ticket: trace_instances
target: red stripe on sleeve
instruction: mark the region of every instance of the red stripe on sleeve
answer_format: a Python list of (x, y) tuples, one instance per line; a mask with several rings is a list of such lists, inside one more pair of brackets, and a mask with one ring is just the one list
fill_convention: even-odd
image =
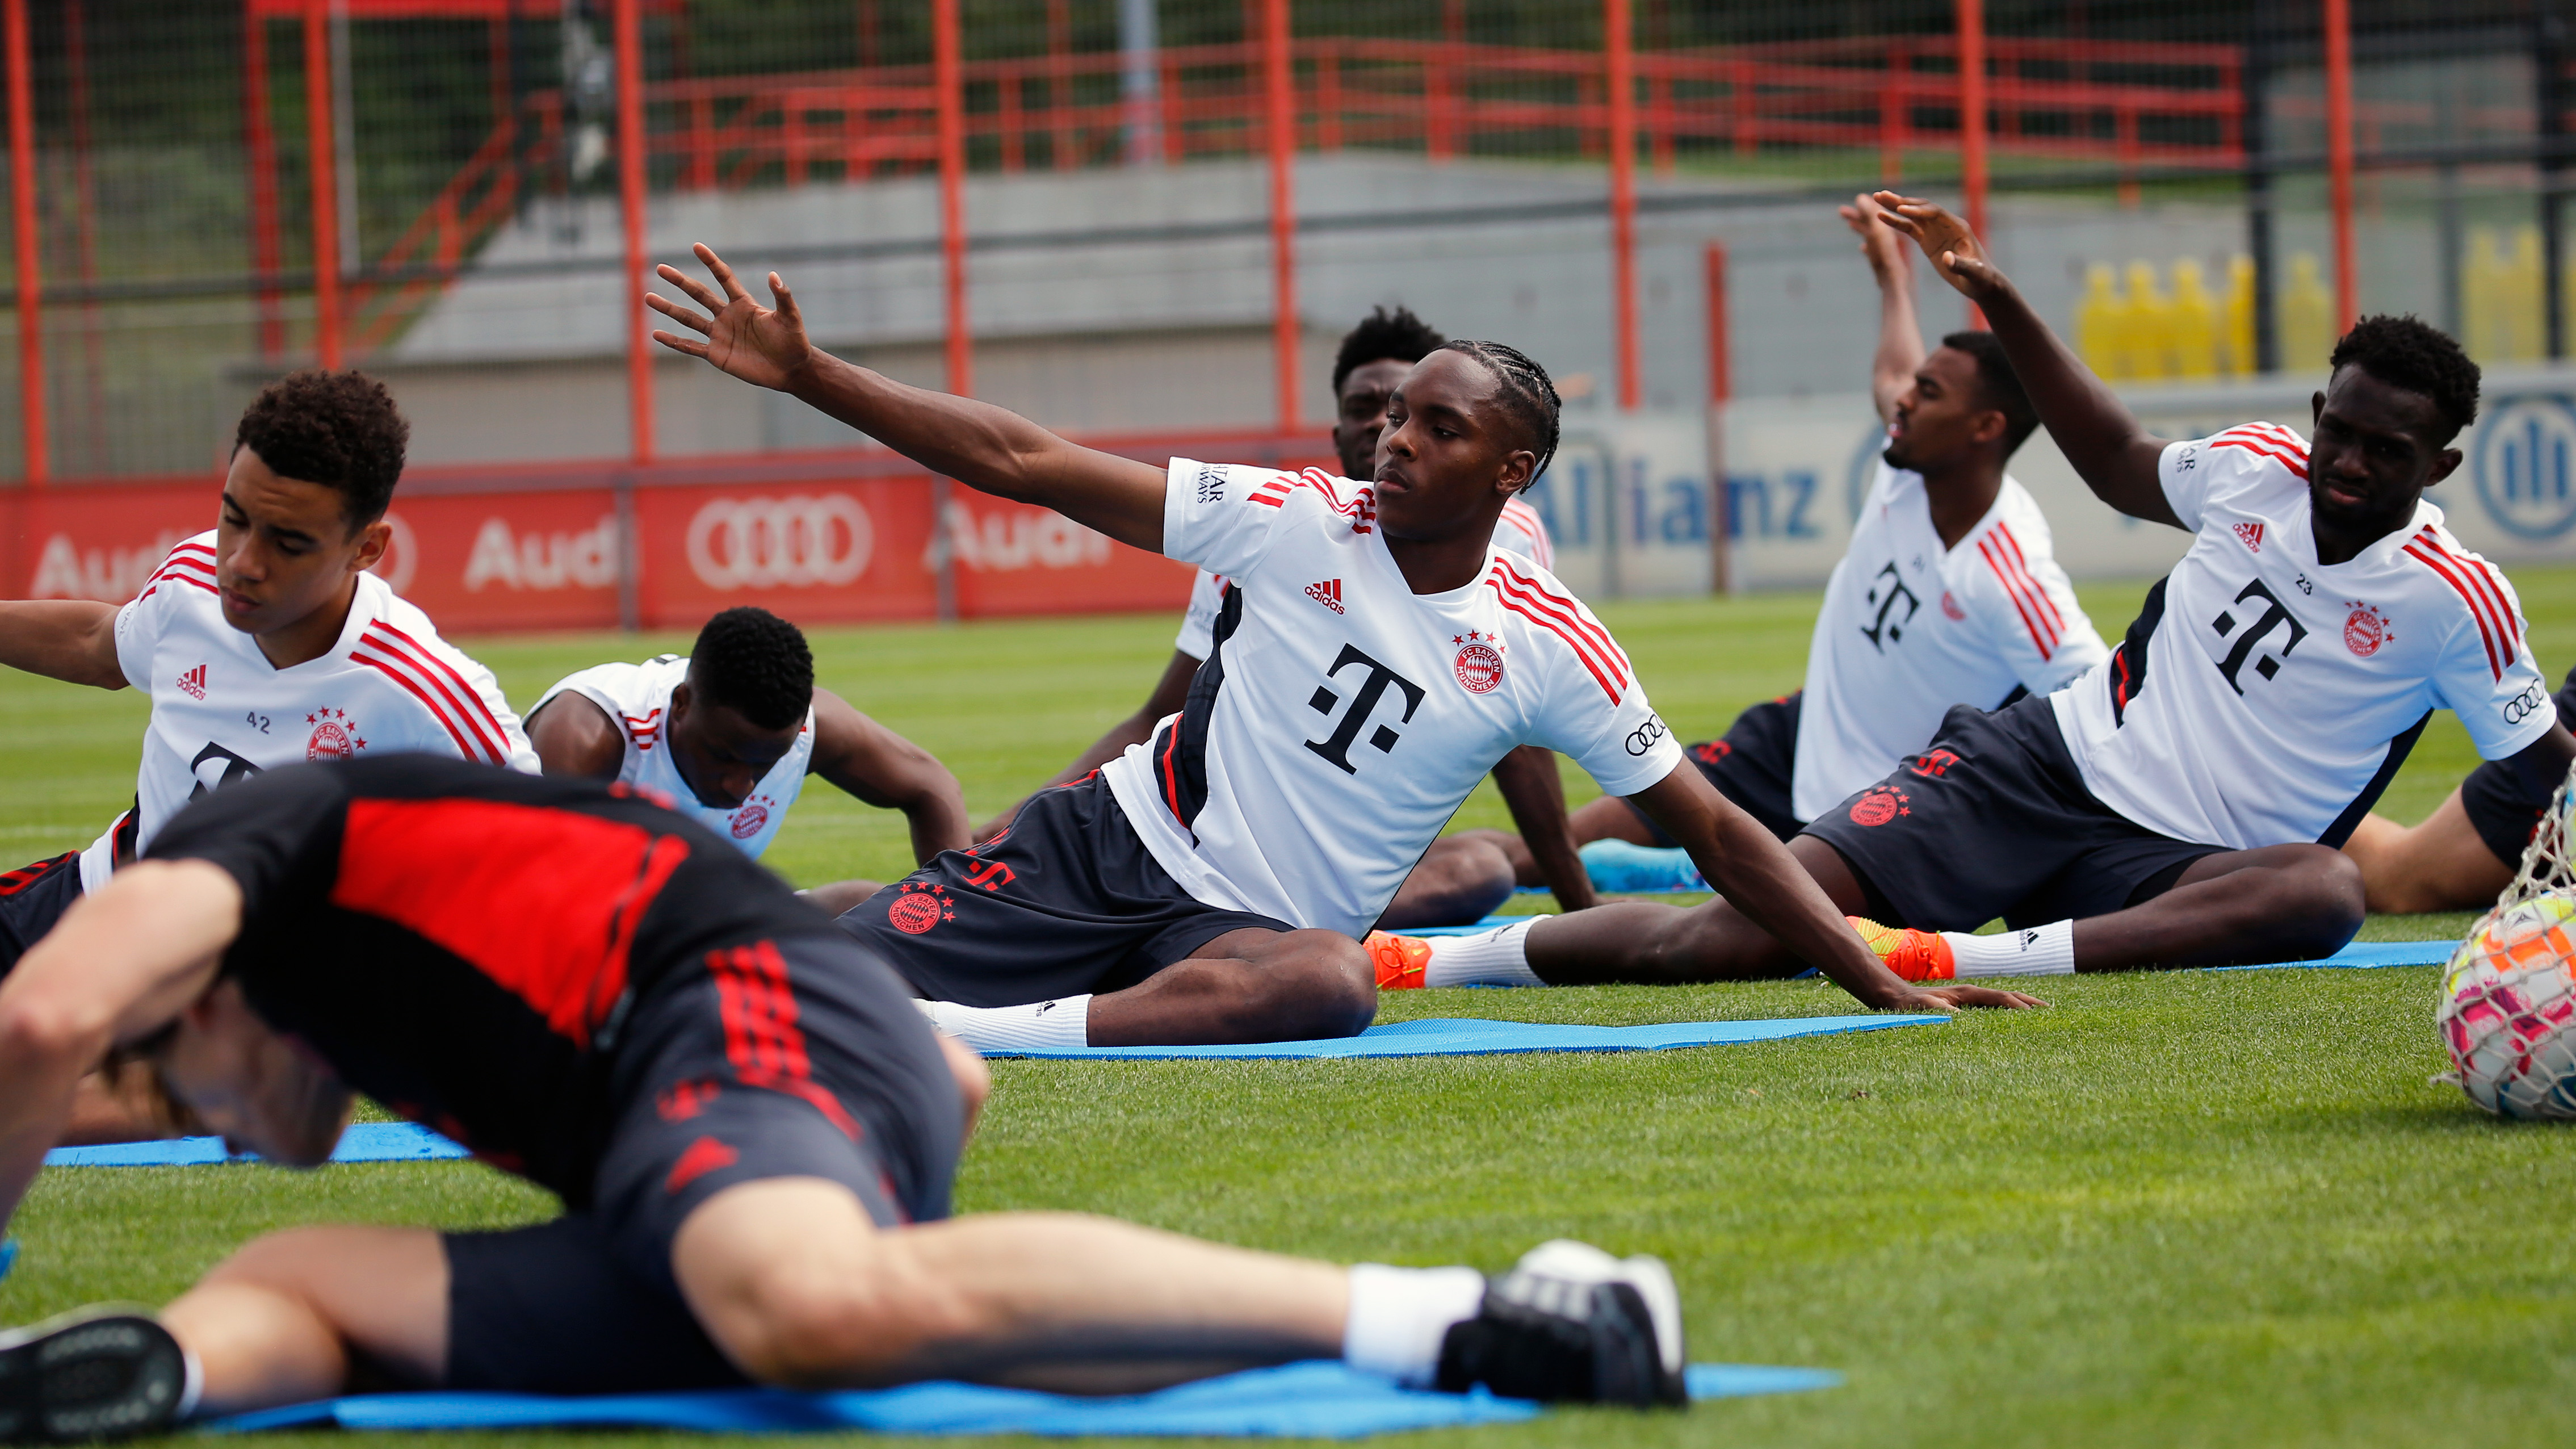
[(389, 622), (379, 619), (370, 624), (370, 629), (381, 631), (408, 646), (437, 675), (442, 676), (462, 697), (469, 722), (477, 725), (478, 731), (487, 730), (495, 745), (496, 759), (507, 760), (508, 752), (505, 745), (507, 734), (477, 689), (457, 670), (438, 654), (437, 649), (414, 638)]
[(2468, 604), (2472, 617), (2476, 623), (2495, 678), (2501, 679), (2502, 661), (2498, 653), (2496, 638), (2481, 604), (2466, 586), (2435, 553), (2418, 547), (2421, 539), (2411, 539), (2402, 547), (2404, 552), (2424, 563), (2461, 595)]
[(2005, 564), (1998, 558), (1999, 548), (1992, 539), (1982, 538), (1978, 540), (1978, 552), (2002, 585), (2044, 662), (2053, 654), (2052, 641), (2044, 636), (2042, 627)]
[(2029, 593), (2035, 608), (2050, 624), (2052, 641), (2062, 641), (2065, 628), (2063, 615), (2056, 607), (2050, 592), (2029, 567), (2026, 556), (2008, 526), (1999, 522), (1994, 531), (2000, 537), (2014, 569)]
[(1521, 572), (1510, 557), (1496, 559), (1496, 567), (1537, 607), (1553, 615), (1594, 643), (1624, 685), (1634, 673), (1630, 662), (1604, 627), (1586, 617), (1579, 603), (1570, 596), (1550, 590), (1538, 580)]
[[(506, 734), (494, 723), (486, 730), (489, 711), (482, 708), (479, 696), (461, 677), (426, 657), (416, 644), (379, 622), (372, 623), (363, 637), (365, 644), (411, 670), (428, 691), (446, 702), (444, 712), (480, 741), (482, 751), (490, 763), (503, 764), (507, 762)], [(473, 751), (466, 758), (475, 758)]]
[(353, 650), (350, 657), (353, 663), (376, 669), (418, 700), (456, 745), (460, 758), (473, 762), (499, 764), (499, 759), (489, 758), (481, 745), (449, 717), (427, 690), (400, 667), (389, 660), (365, 653), (363, 644), (360, 650)]
[(2419, 534), (2429, 546), (2451, 562), (2472, 585), (2485, 602), (2497, 624), (2505, 645), (2505, 653), (2509, 656), (2518, 651), (2522, 641), (2517, 612), (2502, 586), (2482, 560), (2473, 560), (2449, 548), (2428, 528)]

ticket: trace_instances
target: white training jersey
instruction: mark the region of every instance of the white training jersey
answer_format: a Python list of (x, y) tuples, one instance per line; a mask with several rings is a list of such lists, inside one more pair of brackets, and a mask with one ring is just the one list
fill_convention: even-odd
[[(396, 752), (431, 753), (535, 773), (538, 760), (490, 671), (442, 640), (429, 619), (373, 573), (360, 573), (345, 626), (329, 652), (283, 670), (271, 665), (253, 636), (225, 622), (216, 588), (215, 532), (209, 531), (178, 544), (136, 597), (117, 614), (114, 640), (126, 680), (152, 699), (125, 857), (140, 853), (174, 814), (200, 795), (286, 764)], [(81, 857), (83, 890), (102, 887), (116, 864), (128, 817), (122, 815)]]
[(1792, 809), (1800, 821), (1814, 819), (1882, 779), (1931, 740), (1948, 708), (1962, 703), (1991, 710), (2019, 689), (2047, 695), (2101, 662), (2109, 652), (2053, 557), (2051, 533), (2042, 511), (2022, 486), (2007, 474), (1989, 511), (1952, 547), (1945, 548), (1932, 519), (1922, 476), (1881, 462), (1846, 553), (1832, 573), (1812, 638), (1793, 761)]
[(1439, 594), (1413, 594), (1377, 529), (1374, 490), (1316, 469), (1298, 473), (1173, 460), (1166, 490), (1164, 552), (1224, 576), (1229, 590), (1187, 707), (1103, 769), (1119, 804), (1155, 859), (1198, 901), (1358, 937), (1371, 927), (1422, 854), (1488, 770), (1515, 746), (1534, 743), (1574, 757), (1609, 794), (1630, 795), (1664, 778), (1682, 758), (1611, 635), (1550, 572), (1496, 547), (1473, 582)]
[[(1493, 532), (1494, 545), (1536, 563), (1540, 568), (1552, 570), (1554, 549), (1539, 512), (1517, 497), (1507, 500)], [(1212, 651), (1211, 633), (1222, 600), (1223, 578), (1202, 568), (1196, 573), (1175, 649), (1203, 662)]]
[(2165, 494), (2177, 517), (2198, 536), (2186, 555), (2148, 595), (2140, 617), (2115, 655), (2054, 698), (2057, 720), (2089, 790), (2109, 808), (2171, 838), (2241, 849), (2308, 841), (2340, 846), (2379, 796), (2437, 706), (2452, 709), (2485, 759), (2506, 758), (2538, 740), (2556, 720), (2549, 689), (2527, 648), (2517, 599), (2502, 573), (2448, 534), (2439, 507), (2420, 502), (2413, 519), (2340, 565), (2319, 564), (2307, 489), (2307, 440), (2284, 426), (2253, 424), (2165, 448), (2159, 465)]
[(699, 821), (756, 860), (776, 837), (810, 770), (815, 734), (811, 704), (795, 741), (741, 804), (729, 810), (703, 805), (683, 778), (661, 736), (668, 719), (672, 689), (687, 677), (689, 657), (665, 654), (639, 664), (607, 663), (579, 671), (554, 684), (531, 710), (531, 717), (567, 690), (593, 702), (617, 725), (625, 745), (617, 781), (662, 793), (674, 809)]

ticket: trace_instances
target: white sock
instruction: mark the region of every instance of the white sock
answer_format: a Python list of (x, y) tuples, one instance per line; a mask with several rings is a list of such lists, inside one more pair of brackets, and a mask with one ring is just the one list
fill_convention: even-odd
[(1350, 1307), (1343, 1350), (1343, 1361), (1355, 1369), (1387, 1376), (1414, 1387), (1428, 1386), (1436, 1379), (1442, 1343), (1449, 1328), (1477, 1316), (1487, 1284), (1476, 1269), (1461, 1267), (1418, 1269), (1358, 1263), (1349, 1269)]
[(176, 1422), (185, 1422), (193, 1417), (201, 1399), (203, 1388), (203, 1369), (198, 1355), (183, 1346), (182, 1351), (184, 1371), (182, 1392), (175, 1416)]
[(1028, 1004), (995, 1008), (975, 1008), (948, 1002), (921, 1003), (934, 1025), (983, 1052), (1041, 1049), (1077, 1048), (1087, 1046), (1087, 1014), (1093, 995), (1084, 994)]
[(2062, 920), (2035, 928), (2009, 929), (1993, 936), (1952, 932), (1940, 933), (1953, 950), (1956, 978), (2071, 974), (2074, 970), (2071, 920)]
[(1531, 917), (1478, 935), (1462, 937), (1425, 937), (1432, 951), (1425, 964), (1424, 987), (1448, 987), (1478, 985), (1539, 986), (1546, 985), (1527, 965), (1525, 939), (1540, 917)]

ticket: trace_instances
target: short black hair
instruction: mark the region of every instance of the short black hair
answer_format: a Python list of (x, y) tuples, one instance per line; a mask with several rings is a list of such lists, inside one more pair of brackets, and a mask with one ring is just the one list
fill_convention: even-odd
[(733, 708), (760, 729), (776, 731), (800, 722), (810, 707), (814, 686), (814, 665), (808, 642), (796, 626), (762, 608), (740, 605), (715, 614), (703, 627), (690, 652), (689, 679), (705, 702)]
[(377, 521), (386, 511), (404, 466), (409, 427), (384, 384), (360, 372), (307, 369), (293, 372), (262, 389), (237, 423), (235, 448), (248, 447), (278, 476), (332, 487), (344, 494), (345, 513), (353, 529)]
[(1413, 363), (1441, 348), (1448, 340), (1400, 304), (1391, 313), (1380, 304), (1342, 340), (1332, 376), (1332, 392), (1337, 400), (1349, 375), (1358, 368), (1377, 361), (1390, 360)]
[(2434, 443), (2446, 445), (2477, 418), (2482, 372), (2453, 338), (2415, 316), (2379, 314), (2362, 318), (2336, 344), (2329, 362), (2333, 372), (2355, 364), (2384, 384), (2422, 395), (2432, 402), (2446, 431)]
[(1999, 339), (1991, 331), (1971, 330), (1944, 335), (1941, 346), (1967, 353), (1977, 364), (1980, 396), (1985, 406), (2001, 412), (2008, 423), (2003, 442), (2004, 457), (2009, 458), (2037, 428), (2040, 420)]
[(1497, 377), (1499, 398), (1508, 414), (1523, 427), (1536, 460), (1528, 481), (1533, 484), (1547, 467), (1558, 447), (1561, 400), (1546, 370), (1531, 357), (1507, 345), (1488, 341), (1458, 340), (1443, 343), (1437, 350), (1455, 351), (1478, 360)]

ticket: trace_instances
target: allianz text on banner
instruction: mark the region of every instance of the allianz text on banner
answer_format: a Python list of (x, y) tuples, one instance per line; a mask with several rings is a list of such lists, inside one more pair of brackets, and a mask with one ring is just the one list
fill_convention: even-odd
[(1524, 496), (1548, 527), (1555, 556), (1554, 571), (1582, 598), (1705, 594), (1712, 586), (1711, 530), (1713, 523), (1705, 418), (1698, 413), (1640, 413), (1596, 421), (1584, 418), (1567, 423), (1555, 460)]

